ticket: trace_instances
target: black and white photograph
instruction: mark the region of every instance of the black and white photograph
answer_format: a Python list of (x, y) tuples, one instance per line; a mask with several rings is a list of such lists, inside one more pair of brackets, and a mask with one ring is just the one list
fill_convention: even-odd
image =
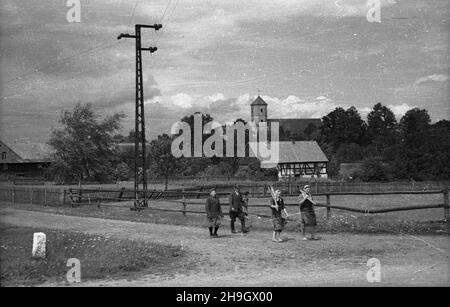
[(34, 0), (0, 0), (0, 287), (69, 287), (148, 287), (171, 291), (163, 300), (173, 304), (280, 303), (283, 288), (294, 298), (298, 287), (450, 287), (450, 2), (446, 0)]

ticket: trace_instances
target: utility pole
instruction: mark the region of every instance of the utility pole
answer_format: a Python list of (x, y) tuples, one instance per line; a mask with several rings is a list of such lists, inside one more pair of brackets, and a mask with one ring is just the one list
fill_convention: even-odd
[[(147, 195), (147, 176), (146, 172), (147, 168), (146, 157), (145, 120), (144, 103), (143, 78), (142, 67), (142, 51), (148, 51), (151, 53), (157, 52), (157, 47), (141, 48), (141, 28), (151, 28), (156, 31), (163, 27), (161, 24), (148, 25), (136, 24), (135, 27), (135, 34), (133, 35), (125, 33), (120, 34), (117, 39), (128, 38), (134, 38), (136, 45), (136, 84), (135, 107), (135, 170), (134, 193), (135, 195), (134, 206), (131, 210), (139, 210), (148, 206)], [(140, 179), (139, 172), (139, 162), (142, 162), (142, 190), (139, 190), (139, 183)]]

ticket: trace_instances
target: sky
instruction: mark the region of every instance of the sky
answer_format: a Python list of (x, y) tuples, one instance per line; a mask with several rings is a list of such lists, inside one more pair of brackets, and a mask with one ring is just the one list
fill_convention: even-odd
[(356, 106), (364, 118), (376, 102), (388, 105), (399, 119), (411, 107), (427, 108), (433, 122), (442, 119), (450, 119), (449, 96), (449, 24), (450, 2), (446, 0), (381, 0), (380, 22), (369, 22), (367, 16), (370, 6), (366, 0), (227, 0), (157, 0), (153, 1), (115, 0), (80, 0), (80, 22), (69, 22), (66, 15), (70, 9), (65, 0), (0, 0), (0, 50), (1, 54), (0, 83), (0, 138), (7, 142), (47, 142), (51, 129), (59, 127), (58, 119), (63, 110), (72, 110), (76, 103), (91, 103), (96, 111), (103, 116), (121, 112), (125, 114), (122, 133), (126, 134), (134, 127), (135, 57), (134, 41), (130, 39), (116, 40), (120, 33), (134, 33), (134, 23), (163, 23), (163, 28), (156, 32), (151, 29), (143, 30), (143, 46), (158, 46), (158, 51), (152, 54), (143, 51), (144, 89), (147, 137), (151, 139), (164, 132), (184, 116), (197, 112), (208, 113), (221, 124), (239, 118), (249, 120), (251, 102), (259, 93), (268, 104), (269, 118), (311, 118), (322, 117), (335, 108)]

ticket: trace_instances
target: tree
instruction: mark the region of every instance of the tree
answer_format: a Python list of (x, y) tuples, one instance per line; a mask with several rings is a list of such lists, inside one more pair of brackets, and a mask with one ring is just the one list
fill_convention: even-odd
[(361, 118), (355, 107), (351, 107), (346, 110), (340, 107), (339, 107), (322, 118), (323, 125), (321, 127), (319, 140), (321, 144), (330, 144), (335, 152), (342, 143), (355, 143), (359, 145), (364, 145), (365, 141), (365, 136), (367, 127), (365, 122)]
[(348, 163), (359, 162), (363, 159), (364, 155), (362, 147), (355, 143), (344, 143), (340, 145), (335, 154), (335, 158), (338, 159), (339, 163)]
[(400, 130), (404, 139), (410, 136), (414, 136), (415, 134), (419, 134), (427, 131), (430, 125), (431, 120), (426, 109), (413, 108), (413, 109), (407, 111), (400, 121)]
[(384, 162), (381, 157), (369, 157), (364, 159), (362, 167), (362, 172), (361, 176), (363, 180), (368, 181), (387, 181), (392, 179), (390, 167), (388, 163)]
[(427, 111), (424, 109), (414, 108), (407, 111), (400, 121), (400, 130), (402, 146), (402, 154), (406, 160), (406, 171), (409, 176), (415, 179), (420, 180), (429, 178), (429, 170), (433, 165), (434, 161), (433, 157), (435, 153), (429, 151), (430, 129), (430, 123), (431, 121)]
[(117, 182), (118, 181), (122, 181), (129, 180), (133, 175), (133, 171), (126, 162), (120, 162), (116, 167), (113, 173), (114, 180)]
[(398, 125), (394, 114), (388, 107), (384, 106), (380, 103), (377, 103), (373, 108), (373, 110), (368, 114), (367, 119), (368, 126), (367, 127), (367, 134), (369, 141), (374, 149), (374, 152), (383, 156), (385, 155), (385, 151), (397, 142), (398, 128), (397, 130)]
[(440, 121), (430, 126), (427, 142), (427, 152), (432, 153), (432, 165), (428, 172), (432, 177), (433, 179), (450, 180), (450, 120), (440, 120)]
[(149, 150), (148, 159), (150, 166), (148, 170), (158, 176), (163, 176), (165, 180), (165, 191), (168, 187), (168, 179), (170, 175), (175, 173), (179, 170), (181, 165), (180, 158), (175, 158), (171, 151), (171, 144), (173, 139), (166, 134), (159, 135), (157, 139), (151, 141)]
[(110, 180), (115, 167), (116, 157), (113, 135), (120, 129), (120, 122), (124, 115), (122, 114), (115, 114), (108, 116), (103, 120), (99, 120), (99, 115), (94, 113), (91, 104), (77, 104), (72, 112), (68, 111), (63, 112), (59, 122), (64, 126), (60, 129), (53, 129), (48, 143), (54, 149), (53, 160), (50, 172), (54, 173), (55, 177), (62, 181), (76, 181), (80, 182), (88, 180), (103, 182)]

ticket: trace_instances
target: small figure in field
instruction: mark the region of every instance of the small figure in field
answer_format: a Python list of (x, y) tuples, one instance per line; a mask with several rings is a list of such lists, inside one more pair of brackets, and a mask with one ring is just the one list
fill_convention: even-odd
[(308, 227), (311, 235), (311, 240), (319, 240), (315, 235), (315, 228), (317, 224), (316, 220), (316, 216), (314, 211), (314, 207), (315, 203), (310, 192), (311, 188), (310, 185), (305, 185), (303, 190), (300, 190), (299, 201), (300, 210), (301, 218), (301, 229), (303, 240), (307, 240), (306, 233)]
[(282, 213), (283, 211), (287, 217), (288, 215), (287, 211), (285, 208), (284, 201), (281, 197), (281, 192), (280, 190), (276, 190), (274, 194), (274, 198), (270, 199), (270, 207), (272, 211), (272, 218), (274, 230), (273, 235), (272, 241), (277, 242), (284, 242), (281, 238), (281, 233), (283, 230), (286, 222), (285, 218), (282, 217)]
[(237, 217), (240, 221), (241, 225), (241, 231), (244, 233), (248, 232), (248, 231), (245, 226), (245, 217), (244, 208), (246, 211), (247, 205), (240, 191), (239, 185), (238, 187), (237, 183), (234, 187), (234, 191), (230, 194), (229, 199), (230, 209), (229, 213), (231, 221), (230, 225), (231, 227), (231, 231), (232, 233), (236, 233), (235, 226), (235, 222)]
[(218, 237), (217, 231), (218, 231), (221, 221), (221, 217), (222, 219), (224, 215), (222, 212), (220, 202), (215, 190), (216, 189), (211, 189), (210, 194), (206, 201), (206, 206), (205, 206), (207, 218), (209, 232), (211, 237)]

